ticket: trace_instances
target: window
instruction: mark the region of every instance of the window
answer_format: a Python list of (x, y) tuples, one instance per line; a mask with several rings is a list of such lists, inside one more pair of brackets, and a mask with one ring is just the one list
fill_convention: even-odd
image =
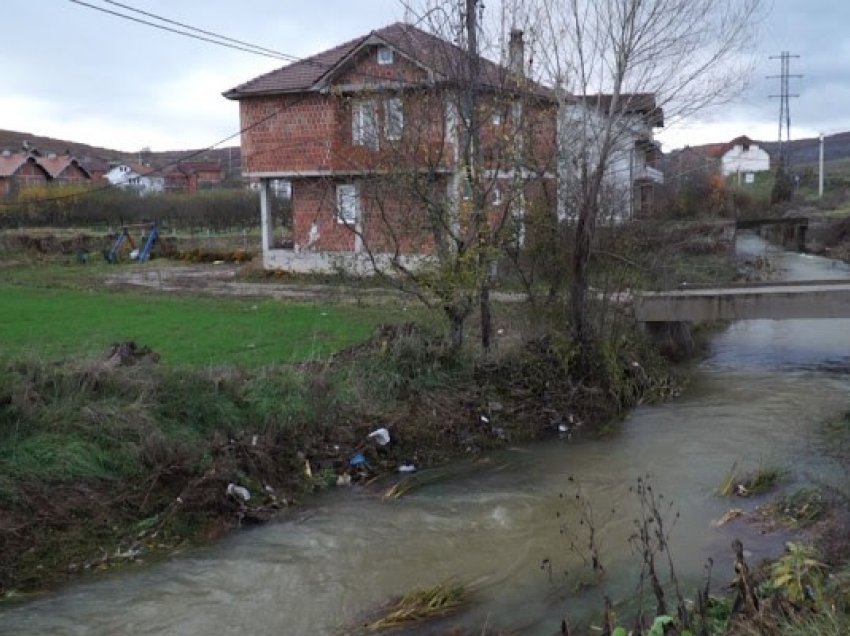
[(376, 106), (374, 100), (360, 100), (354, 102), (352, 106), (352, 140), (354, 145), (362, 145), (372, 149), (378, 149), (378, 132)]
[(497, 111), (492, 113), (492, 124), (495, 126), (500, 126), (502, 123), (502, 114)]
[(385, 100), (384, 104), (385, 126), (385, 135), (388, 140), (397, 140), (401, 139), (404, 121), (403, 110), (403, 103), (401, 98), (394, 97)]
[(358, 222), (360, 204), (356, 185), (352, 184), (342, 184), (337, 186), (337, 222), (349, 225), (353, 225)]
[(394, 54), (392, 49), (388, 47), (378, 47), (377, 58), (379, 65), (392, 65), (394, 61)]

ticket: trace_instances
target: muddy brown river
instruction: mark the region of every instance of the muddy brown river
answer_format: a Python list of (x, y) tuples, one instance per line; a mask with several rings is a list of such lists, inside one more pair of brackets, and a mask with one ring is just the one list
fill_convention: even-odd
[[(562, 440), (503, 451), (464, 468), (462, 476), (426, 487), (401, 500), (385, 502), (372, 490), (341, 488), (313, 500), (307, 508), (265, 526), (237, 533), (212, 546), (192, 550), (160, 564), (130, 568), (70, 586), (51, 595), (0, 610), (0, 634), (29, 635), (307, 635), (351, 633), (370, 610), (408, 589), (452, 579), (475, 583), (471, 606), (451, 619), (406, 633), (431, 633), (438, 627), (461, 626), (476, 634), (488, 627), (535, 635), (552, 635), (566, 614), (574, 624), (592, 620), (600, 614), (602, 589), (577, 587), (586, 570), (559, 529), (562, 522), (575, 526), (576, 513), (569, 503), (575, 478), (594, 507), (606, 576), (605, 591), (619, 602), (635, 593), (637, 568), (628, 544), (636, 505), (628, 490), (638, 476), (650, 474), (656, 490), (673, 500), (681, 515), (673, 534), (676, 565), (689, 593), (699, 582), (707, 556), (715, 558), (715, 581), (731, 580), (730, 541), (740, 536), (754, 560), (780, 552), (785, 535), (760, 536), (755, 526), (740, 520), (721, 527), (711, 524), (732, 506), (753, 507), (759, 500), (721, 500), (713, 493), (734, 461), (749, 470), (761, 462), (789, 468), (788, 487), (834, 476), (835, 467), (819, 454), (818, 423), (850, 408), (850, 320), (813, 321), (749, 321), (734, 324), (713, 339), (708, 357), (694, 368), (688, 388), (673, 402), (635, 409), (614, 435), (602, 440)], [(742, 254), (769, 254), (787, 280), (850, 278), (849, 268), (825, 259), (782, 252), (753, 237), (743, 237), (737, 247)], [(552, 568), (540, 567), (549, 558)]]

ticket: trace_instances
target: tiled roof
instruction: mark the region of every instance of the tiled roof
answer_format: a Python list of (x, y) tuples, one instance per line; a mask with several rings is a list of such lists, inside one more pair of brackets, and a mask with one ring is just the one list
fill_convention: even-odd
[(218, 161), (185, 161), (177, 165), (182, 168), (191, 172), (209, 171), (214, 172), (221, 171), (221, 163)]
[(68, 155), (51, 155), (39, 157), (37, 161), (48, 173), (53, 178), (58, 178), (67, 167), (72, 164), (76, 165), (88, 175), (88, 171), (76, 159)]
[[(657, 105), (655, 95), (651, 93), (626, 93), (619, 95), (618, 110), (623, 113), (636, 113), (646, 115), (652, 124), (660, 127), (664, 125), (664, 118), (663, 109)], [(585, 95), (583, 100), (604, 112), (609, 112), (613, 99), (613, 94), (596, 94), (594, 95)]]
[[(366, 43), (376, 41), (382, 42), (435, 73), (437, 80), (449, 81), (458, 80), (466, 54), (463, 49), (445, 40), (411, 25), (399, 22), (393, 24), (248, 81), (224, 93), (228, 99), (314, 90), (321, 81), (352, 53)], [(500, 87), (505, 86), (517, 88), (519, 84), (508, 69), (480, 56), (480, 73), (479, 80), (484, 86)], [(528, 82), (528, 89), (539, 94), (551, 95), (550, 91), (541, 85)]]
[(14, 175), (26, 161), (31, 159), (33, 163), (36, 163), (34, 158), (23, 152), (19, 152), (10, 154), (0, 153), (0, 177), (9, 177)]

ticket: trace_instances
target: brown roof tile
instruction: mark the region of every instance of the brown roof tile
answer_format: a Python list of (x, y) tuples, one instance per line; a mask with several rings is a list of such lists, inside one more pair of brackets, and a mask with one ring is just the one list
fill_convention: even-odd
[[(449, 81), (461, 79), (465, 50), (443, 39), (411, 25), (399, 22), (374, 31), (325, 51), (255, 78), (224, 93), (228, 99), (240, 99), (246, 97), (316, 90), (318, 84), (361, 46), (374, 41), (383, 42), (436, 74), (436, 80)], [(484, 86), (499, 87), (506, 86), (515, 90), (519, 90), (520, 84), (507, 68), (480, 57), (480, 81)], [(551, 91), (536, 83), (523, 82), (524, 89), (543, 95), (552, 96)]]
[(36, 163), (34, 158), (24, 152), (8, 153), (0, 153), (0, 177), (9, 177), (14, 175), (26, 161), (31, 159), (33, 163)]

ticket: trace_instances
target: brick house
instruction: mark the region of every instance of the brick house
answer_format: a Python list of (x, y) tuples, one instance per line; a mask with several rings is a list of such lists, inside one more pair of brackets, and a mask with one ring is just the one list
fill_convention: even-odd
[(29, 186), (46, 184), (49, 178), (49, 174), (38, 162), (35, 157), (25, 152), (19, 152), (13, 153), (7, 150), (0, 152), (0, 196), (13, 196), (22, 188)]
[(53, 153), (48, 153), (46, 156), (38, 157), (38, 163), (49, 173), (51, 182), (62, 184), (70, 184), (74, 183), (79, 184), (91, 182), (92, 178), (90, 174), (78, 160), (67, 153), (60, 155)]
[(92, 179), (87, 170), (81, 166), (78, 160), (68, 154), (60, 155), (50, 153), (44, 156), (35, 149), (29, 149), (24, 151), (12, 152), (7, 150), (0, 152), (0, 196), (14, 196), (22, 189), (39, 185), (55, 184), (59, 185), (77, 183), (89, 183)]
[[(301, 271), (328, 270), (338, 266), (366, 269), (385, 258), (415, 264), (438, 249), (444, 233), (462, 232), (467, 222), (470, 181), (459, 151), (465, 138), (463, 110), (466, 52), (447, 41), (409, 25), (396, 23), (249, 81), (223, 94), (240, 104), (244, 177), (260, 184), (264, 266)], [(507, 67), (478, 58), (480, 157), (478, 176), (492, 223), (509, 220), (519, 241), (523, 240), (526, 212), (546, 213), (554, 209), (554, 174), (557, 101), (551, 91), (524, 78), (522, 32), (513, 31)], [(450, 210), (448, 223), (434, 222), (435, 210)], [(287, 200), (273, 194), (286, 189), (291, 195)], [(281, 181), (290, 183), (290, 188), (273, 187)]]
[(206, 189), (220, 185), (224, 180), (224, 173), (220, 161), (185, 161), (173, 166), (163, 173), (165, 191), (172, 192), (185, 192), (194, 193), (201, 189)]

